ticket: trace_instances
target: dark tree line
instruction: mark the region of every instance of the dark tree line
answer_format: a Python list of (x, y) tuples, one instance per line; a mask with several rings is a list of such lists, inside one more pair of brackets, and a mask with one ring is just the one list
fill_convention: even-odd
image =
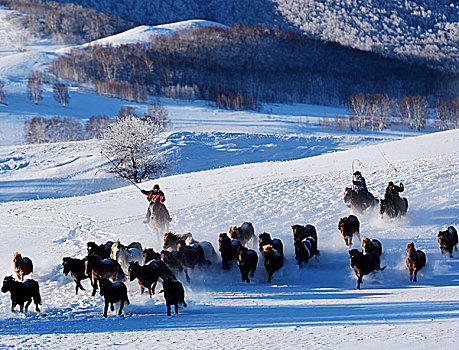
[(124, 31), (134, 26), (133, 22), (119, 17), (113, 14), (101, 13), (93, 9), (84, 9), (81, 5), (65, 4), (52, 1), (45, 2), (40, 0), (0, 0), (0, 5), (26, 14), (24, 19), (29, 31), (33, 34), (51, 35), (56, 42), (67, 43), (83, 43)]
[(454, 0), (399, 0), (395, 1), (379, 0), (366, 1), (358, 0), (195, 0), (133, 0), (129, 1), (111, 0), (55, 0), (62, 3), (72, 3), (125, 17), (143, 24), (155, 25), (198, 18), (208, 19), (227, 25), (238, 23), (249, 25), (263, 24), (270, 28), (277, 28), (289, 31), (296, 31), (327, 42), (335, 42), (348, 47), (382, 54), (388, 57), (402, 59), (410, 63), (416, 63), (442, 70), (449, 70), (459, 74), (459, 62), (457, 54), (457, 39), (459, 35), (459, 2)]
[(263, 26), (252, 26), (234, 25), (229, 28), (203, 27), (185, 30), (172, 36), (153, 36), (150, 45), (125, 45), (118, 47), (91, 46), (81, 51), (74, 50), (67, 57), (59, 57), (51, 63), (50, 68), (59, 78), (83, 82), (123, 82), (146, 87), (149, 94), (171, 97), (183, 96), (214, 101), (223, 107), (247, 108), (261, 102), (295, 102), (319, 104), (344, 104), (351, 95), (364, 91), (373, 94), (383, 91), (393, 98), (401, 98), (406, 95), (423, 95), (427, 97), (450, 99), (455, 87), (457, 76), (385, 58), (381, 56), (311, 39), (301, 34), (270, 30)]

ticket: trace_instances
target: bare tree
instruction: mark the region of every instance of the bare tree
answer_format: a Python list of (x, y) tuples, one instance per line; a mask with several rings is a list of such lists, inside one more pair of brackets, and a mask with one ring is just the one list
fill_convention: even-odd
[(445, 101), (437, 101), (435, 110), (436, 112), (437, 121), (439, 129), (445, 130), (448, 129), (448, 122), (450, 119), (450, 109), (449, 102)]
[(347, 107), (350, 115), (354, 116), (355, 120), (354, 124), (356, 128), (364, 128), (366, 124), (366, 116), (368, 105), (368, 98), (365, 94), (361, 93), (354, 95), (350, 96), (347, 102)]
[(400, 106), (400, 114), (404, 116), (408, 121), (410, 128), (413, 128), (419, 130), (424, 128), (427, 119), (428, 111), (428, 105), (424, 96), (417, 95), (415, 96), (405, 96), (402, 100)]
[(393, 116), (395, 108), (395, 101), (387, 96), (387, 94), (374, 94), (369, 98), (368, 105), (368, 111), (369, 121), (372, 131), (373, 131), (375, 127), (378, 127), (378, 130), (381, 131), (390, 125), (391, 117)]
[(5, 98), (4, 88), (4, 84), (1, 80), (0, 83), (0, 104), (8, 105), (6, 104), (8, 103), (5, 103), (3, 99)]
[(42, 95), (43, 91), (42, 86), (42, 73), (33, 71), (29, 74), (28, 81), (27, 90), (28, 94), (28, 98), (36, 104), (38, 104), (38, 101), (42, 99)]
[(36, 117), (29, 121), (25, 121), (24, 126), (24, 136), (26, 143), (33, 144), (38, 143), (42, 143), (46, 142), (45, 127), (47, 121), (43, 118)]
[(455, 97), (457, 98), (452, 99), (450, 105), (451, 115), (451, 119), (452, 127), (456, 129), (459, 125), (459, 96)]
[(111, 122), (112, 122), (108, 116), (104, 115), (100, 115), (96, 116), (92, 116), (85, 125), (85, 129), (86, 133), (89, 138), (98, 138), (98, 139), (102, 138), (104, 133)]
[(168, 119), (168, 114), (165, 108), (159, 103), (153, 103), (147, 107), (147, 113), (145, 114), (143, 119), (150, 119), (155, 123), (156, 123), (160, 126), (161, 130), (163, 130), (169, 127), (170, 127), (170, 122)]
[(54, 99), (64, 107), (69, 103), (70, 99), (70, 98), (67, 85), (62, 83), (55, 83), (53, 87), (53, 95)]

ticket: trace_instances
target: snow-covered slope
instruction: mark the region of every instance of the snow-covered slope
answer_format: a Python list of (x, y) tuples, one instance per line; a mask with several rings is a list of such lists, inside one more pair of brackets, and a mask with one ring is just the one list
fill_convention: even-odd
[[(283, 240), (287, 259), (285, 266), (274, 275), (272, 284), (265, 283), (267, 276), (261, 261), (251, 285), (241, 284), (237, 267), (226, 273), (218, 265), (193, 269), (190, 283), (185, 285), (189, 308), (180, 310), (179, 316), (166, 317), (163, 296), (158, 294), (151, 299), (140, 295), (137, 283), (127, 282), (131, 302), (121, 317), (110, 314), (107, 321), (102, 318), (103, 303), (101, 296), (91, 297), (88, 290), (75, 297), (72, 279), (62, 276), (60, 264), (64, 256), (84, 257), (87, 241), (103, 242), (118, 239), (123, 242), (140, 241), (146, 247), (161, 248), (161, 242), (149, 227), (142, 224), (146, 204), (145, 197), (133, 186), (82, 197), (0, 203), (0, 220), (2, 228), (0, 271), (3, 275), (12, 273), (12, 254), (17, 250), (34, 260), (34, 278), (39, 281), (44, 304), (41, 313), (14, 314), (9, 311), (9, 295), (0, 295), (0, 345), (5, 346), (67, 348), (153, 346), (163, 348), (256, 348), (262, 347), (363, 348), (417, 348), (456, 348), (455, 336), (459, 323), (459, 255), (455, 251), (455, 258), (441, 256), (436, 239), (436, 233), (446, 225), (459, 225), (459, 173), (459, 131), (455, 130), (294, 161), (251, 164), (163, 178), (159, 182), (166, 194), (168, 207), (174, 217), (170, 228), (180, 233), (190, 231), (197, 240), (209, 240), (216, 248), (218, 234), (227, 230), (228, 225), (251, 220), (258, 234), (265, 231)], [(342, 202), (342, 190), (351, 180), (350, 165), (354, 159), (360, 159), (370, 190), (380, 197), (388, 180), (403, 180), (410, 205), (406, 218), (391, 221), (381, 220), (377, 214), (359, 215), (362, 234), (383, 242), (382, 264), (388, 269), (364, 277), (363, 289), (357, 292), (355, 275), (350, 268), (347, 250), (336, 226), (339, 218), (350, 213)], [(301, 270), (295, 266), (290, 225), (313, 223), (318, 230), (320, 255)], [(427, 266), (420, 272), (418, 284), (410, 282), (404, 262), (406, 244), (411, 241), (427, 254)], [(381, 153), (396, 166), (397, 174), (383, 158)], [(87, 279), (82, 285), (90, 289)]]
[[(129, 44), (134, 44), (138, 43), (142, 44), (146, 44), (150, 43), (151, 37), (157, 35), (167, 35), (174, 34), (181, 30), (204, 26), (210, 26), (227, 27), (216, 22), (198, 19), (190, 20), (152, 26), (144, 25), (135, 27), (124, 32), (89, 42), (78, 47), (84, 48), (90, 46), (97, 45), (108, 46), (106, 45), (117, 46)], [(58, 53), (63, 53), (67, 52), (71, 49), (77, 47), (73, 47), (59, 50)]]

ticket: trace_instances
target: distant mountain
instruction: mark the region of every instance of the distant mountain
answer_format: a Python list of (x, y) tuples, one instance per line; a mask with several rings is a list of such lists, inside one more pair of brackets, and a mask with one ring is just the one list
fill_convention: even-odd
[(394, 58), (400, 58), (411, 63), (422, 64), (434, 68), (459, 73), (459, 51), (458, 47), (459, 29), (459, 2), (452, 0), (276, 0), (235, 0), (231, 1), (217, 0), (134, 0), (121, 2), (117, 0), (54, 0), (60, 2), (70, 2), (127, 18), (139, 23), (151, 25), (180, 21), (196, 18), (203, 18), (228, 25), (238, 22), (250, 25), (263, 24), (270, 28), (276, 28), (300, 32), (321, 40), (340, 43), (345, 46), (378, 53)]

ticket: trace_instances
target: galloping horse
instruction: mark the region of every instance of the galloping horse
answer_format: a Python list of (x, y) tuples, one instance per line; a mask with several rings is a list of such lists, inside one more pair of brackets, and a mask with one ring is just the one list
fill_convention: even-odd
[(349, 187), (346, 187), (344, 194), (344, 202), (349, 205), (353, 212), (361, 213), (362, 212), (377, 205), (380, 201), (370, 193), (358, 193), (354, 191)]
[(29, 274), (33, 272), (33, 264), (31, 260), (27, 257), (22, 257), (22, 255), (18, 252), (16, 252), (13, 257), (14, 267), (15, 272), (17, 276), (18, 280), (22, 281), (24, 280), (24, 276)]

